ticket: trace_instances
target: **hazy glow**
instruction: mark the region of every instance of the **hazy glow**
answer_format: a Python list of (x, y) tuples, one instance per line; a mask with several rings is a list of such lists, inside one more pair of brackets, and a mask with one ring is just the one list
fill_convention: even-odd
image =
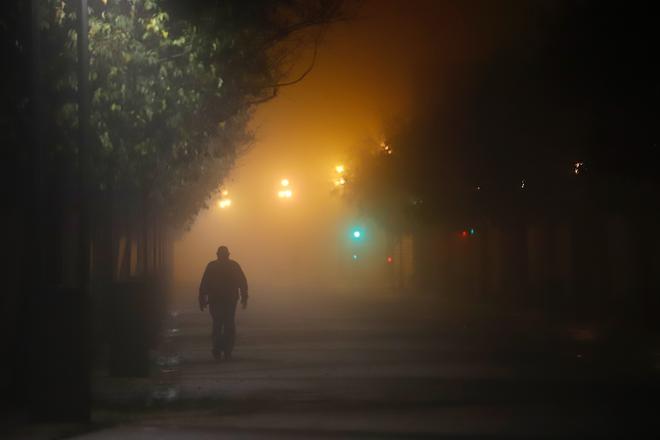
[(281, 198), (292, 198), (292, 191), (290, 190), (280, 190), (278, 193), (278, 197)]
[[(397, 0), (365, 0), (360, 14), (370, 19), (351, 20), (329, 27), (314, 68), (301, 83), (279, 89), (278, 98), (257, 107), (254, 115), (255, 145), (238, 162), (223, 184), (231, 186), (230, 196), (240, 201), (226, 209), (215, 209), (202, 212), (188, 232), (180, 236), (175, 248), (174, 262), (176, 295), (195, 306), (195, 295), (205, 265), (214, 258), (218, 245), (228, 245), (232, 256), (245, 270), (255, 299), (285, 292), (305, 293), (312, 296), (321, 291), (367, 291), (382, 294), (392, 283), (387, 274), (394, 268), (384, 261), (392, 253), (389, 236), (340, 194), (351, 184), (352, 163), (347, 162), (366, 139), (375, 139), (380, 154), (390, 159), (397, 157), (378, 146), (393, 119), (415, 113), (419, 72), (442, 70), (447, 75), (433, 82), (439, 93), (455, 90), (455, 80), (475, 63), (482, 65), (485, 43), (494, 46), (493, 34), (501, 29), (509, 31), (511, 23), (497, 23), (497, 29), (481, 25), (487, 15), (466, 16), (461, 2), (415, 1), (416, 6)], [(312, 48), (301, 60), (296, 73), (305, 69), (312, 54)], [(443, 65), (427, 69), (429, 60), (434, 57)], [(354, 229), (360, 229), (360, 238), (353, 237)], [(285, 177), (290, 185), (281, 185)]]
[(290, 184), (290, 180), (286, 178), (282, 178), (280, 182), (281, 186), (288, 189), (283, 189), (278, 191), (278, 197), (284, 199), (288, 199), (292, 198), (292, 190), (288, 188)]
[(341, 174), (345, 172), (345, 166), (340, 164), (335, 167), (335, 171), (339, 174)]
[(361, 232), (359, 230), (355, 230), (353, 233), (353, 237), (356, 238), (360, 238), (361, 236)]
[(232, 202), (230, 199), (223, 199), (218, 202), (218, 204), (219, 208), (223, 209), (228, 207), (231, 206)]

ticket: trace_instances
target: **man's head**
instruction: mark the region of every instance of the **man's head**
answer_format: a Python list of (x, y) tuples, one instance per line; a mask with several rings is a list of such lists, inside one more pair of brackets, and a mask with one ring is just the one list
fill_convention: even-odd
[(230, 254), (228, 248), (225, 246), (220, 246), (217, 251), (216, 256), (217, 254), (218, 259), (228, 259)]

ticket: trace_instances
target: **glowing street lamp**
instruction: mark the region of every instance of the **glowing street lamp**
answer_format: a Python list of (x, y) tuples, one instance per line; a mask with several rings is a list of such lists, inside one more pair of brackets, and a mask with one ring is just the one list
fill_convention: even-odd
[(285, 178), (284, 178), (279, 181), (281, 182), (280, 183), (281, 187), (277, 194), (280, 199), (291, 199), (293, 194), (291, 189), (290, 187), (290, 183), (289, 179)]
[(346, 184), (346, 180), (344, 176), (345, 171), (345, 167), (343, 164), (339, 164), (335, 166), (335, 171), (338, 176), (338, 177), (333, 180), (334, 186), (336, 187), (340, 187), (345, 185)]
[(345, 185), (346, 181), (346, 180), (344, 177), (340, 177), (334, 180), (334, 184), (337, 188), (338, 187)]
[(281, 198), (285, 198), (289, 199), (292, 198), (292, 191), (290, 190), (280, 190), (278, 193), (278, 197)]
[(230, 207), (232, 203), (231, 199), (228, 198), (230, 192), (226, 189), (222, 189), (221, 192), (221, 198), (218, 202), (218, 207), (222, 209), (224, 209)]

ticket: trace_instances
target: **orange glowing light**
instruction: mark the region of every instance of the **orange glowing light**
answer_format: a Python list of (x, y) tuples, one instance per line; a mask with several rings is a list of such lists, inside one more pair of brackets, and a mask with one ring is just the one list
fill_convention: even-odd
[(292, 198), (292, 191), (290, 190), (280, 190), (278, 193), (278, 197), (281, 198), (285, 198), (289, 199)]

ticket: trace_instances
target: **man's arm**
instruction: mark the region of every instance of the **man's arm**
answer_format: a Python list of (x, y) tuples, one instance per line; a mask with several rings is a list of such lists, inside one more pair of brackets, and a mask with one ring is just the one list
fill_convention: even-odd
[(199, 289), (199, 294), (198, 298), (200, 310), (203, 311), (208, 303), (208, 291), (209, 265), (207, 265), (202, 278)]
[(243, 308), (246, 308), (248, 299), (248, 286), (246, 277), (242, 269), (238, 263), (236, 263), (238, 278), (240, 292), (241, 298), (241, 303), (243, 306)]

